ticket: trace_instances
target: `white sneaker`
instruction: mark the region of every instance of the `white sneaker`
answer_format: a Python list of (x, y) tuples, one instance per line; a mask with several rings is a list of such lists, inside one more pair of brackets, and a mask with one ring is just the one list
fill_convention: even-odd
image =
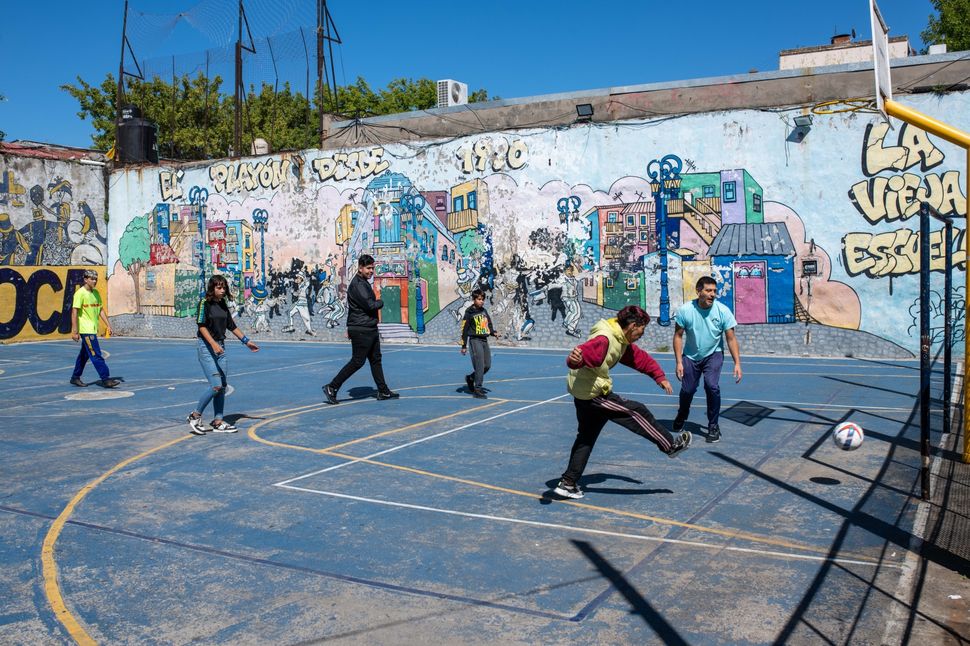
[(218, 423), (212, 423), (211, 428), (213, 432), (218, 433), (234, 433), (238, 431), (237, 427), (223, 420)]
[(201, 417), (194, 417), (190, 414), (186, 420), (191, 428), (190, 433), (197, 435), (204, 435), (206, 431), (212, 430), (212, 428), (204, 423)]
[(561, 479), (554, 490), (554, 493), (560, 496), (572, 499), (580, 499), (584, 497), (583, 491), (575, 484), (569, 484)]

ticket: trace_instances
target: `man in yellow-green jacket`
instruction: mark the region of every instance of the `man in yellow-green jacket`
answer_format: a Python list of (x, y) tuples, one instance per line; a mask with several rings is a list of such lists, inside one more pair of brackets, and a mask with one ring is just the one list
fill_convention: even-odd
[(654, 443), (660, 451), (672, 458), (689, 447), (693, 436), (686, 430), (673, 436), (642, 403), (625, 399), (613, 392), (610, 369), (618, 363), (622, 363), (650, 377), (668, 394), (672, 394), (672, 387), (658, 363), (646, 352), (634, 344), (642, 336), (650, 318), (646, 311), (637, 306), (629, 305), (620, 310), (615, 318), (602, 320), (593, 326), (588, 341), (572, 349), (566, 363), (570, 369), (567, 381), (569, 393), (573, 395), (578, 423), (577, 437), (572, 447), (569, 463), (553, 493), (564, 497), (576, 499), (584, 495), (578, 484), (596, 441), (607, 421), (613, 421)]

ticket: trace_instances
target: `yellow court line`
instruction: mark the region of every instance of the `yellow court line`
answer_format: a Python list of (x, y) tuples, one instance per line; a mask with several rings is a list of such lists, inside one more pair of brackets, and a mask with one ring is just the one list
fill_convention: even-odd
[[(329, 455), (331, 450), (375, 438), (400, 432), (456, 416), (497, 405), (505, 402), (505, 400), (496, 400), (485, 405), (461, 411), (398, 428), (321, 449), (273, 441), (258, 435), (257, 430), (263, 426), (305, 413), (331, 408), (330, 404), (319, 404), (308, 407), (304, 410), (297, 410), (284, 415), (263, 420), (253, 425), (247, 432), (248, 437), (254, 441), (273, 446)], [(342, 402), (339, 406), (347, 406), (365, 403), (372, 400), (366, 399), (361, 399), (348, 402)], [(448, 398), (448, 396), (416, 396), (415, 398), (431, 398), (435, 399)]]
[(142, 458), (191, 438), (191, 435), (185, 435), (129, 458), (119, 463), (85, 486), (74, 496), (54, 521), (44, 539), (42, 550), (42, 566), (45, 594), (55, 616), (77, 643), (82, 646), (96, 645), (96, 643), (75, 618), (65, 604), (58, 582), (58, 572), (54, 554), (55, 544), (65, 524), (81, 501), (96, 487), (106, 479), (121, 469)]
[[(279, 447), (305, 451), (388, 468), (467, 485), (539, 500), (544, 500), (609, 514), (653, 522), (661, 525), (674, 526), (720, 536), (730, 539), (741, 539), (756, 543), (819, 554), (828, 554), (828, 549), (763, 536), (738, 530), (725, 530), (659, 517), (569, 500), (557, 500), (537, 494), (399, 465), (338, 453), (331, 447), (321, 449), (267, 440), (255, 433), (260, 426), (311, 411), (299, 411), (277, 418), (267, 419), (252, 427), (247, 434), (255, 441)], [(847, 557), (873, 564), (881, 563), (867, 556), (845, 553)], [(444, 417), (417, 423), (392, 432), (426, 424), (456, 415), (452, 414)]]
[[(129, 465), (152, 454), (194, 437), (193, 435), (184, 435), (122, 461), (80, 489), (55, 519), (48, 531), (43, 542), (41, 556), (45, 595), (56, 618), (64, 627), (75, 642), (82, 646), (94, 646), (98, 643), (88, 634), (67, 607), (60, 589), (57, 566), (54, 551), (55, 545), (64, 527), (76, 508), (95, 488), (112, 475)], [(295, 410), (298, 415), (314, 405), (279, 411), (284, 414)]]
[(328, 452), (343, 448), (354, 444), (405, 431), (420, 427), (425, 425), (493, 407), (506, 402), (504, 399), (497, 399), (487, 404), (468, 409), (460, 410), (456, 412), (431, 419), (419, 422), (402, 427), (381, 432), (365, 437), (360, 438), (327, 447), (321, 450)]

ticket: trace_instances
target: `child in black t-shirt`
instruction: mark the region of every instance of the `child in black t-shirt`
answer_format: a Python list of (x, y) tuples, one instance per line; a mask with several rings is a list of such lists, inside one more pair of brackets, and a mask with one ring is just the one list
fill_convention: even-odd
[(491, 356), (488, 341), (489, 336), (498, 336), (495, 331), (490, 317), (484, 306), (485, 294), (483, 290), (477, 289), (472, 292), (472, 303), (467, 309), (461, 322), (461, 353), (465, 355), (470, 347), (473, 373), (466, 375), (465, 379), (469, 390), (475, 398), (483, 399), (488, 398), (483, 389), (483, 377), (491, 368)]

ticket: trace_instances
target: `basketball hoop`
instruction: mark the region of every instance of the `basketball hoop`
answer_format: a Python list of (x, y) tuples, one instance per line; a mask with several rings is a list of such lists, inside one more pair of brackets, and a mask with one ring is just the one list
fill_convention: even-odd
[(885, 108), (885, 100), (892, 100), (891, 70), (890, 66), (888, 28), (882, 17), (875, 0), (869, 0), (870, 10), (875, 86), (876, 106), (883, 119), (892, 126)]

